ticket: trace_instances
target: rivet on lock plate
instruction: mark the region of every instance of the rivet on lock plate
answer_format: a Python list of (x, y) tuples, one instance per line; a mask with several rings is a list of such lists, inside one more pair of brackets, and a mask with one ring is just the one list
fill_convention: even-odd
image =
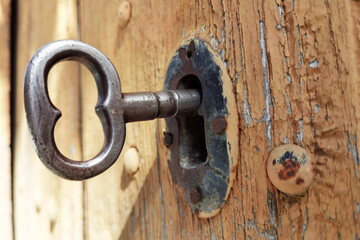
[(163, 90), (197, 89), (202, 97), (201, 105), (195, 114), (191, 116), (179, 116), (175, 118), (166, 118), (167, 134), (172, 134), (172, 143), (169, 147), (169, 166), (173, 180), (180, 188), (187, 203), (197, 216), (207, 218), (216, 215), (227, 199), (234, 179), (236, 175), (236, 170), (239, 154), (239, 123), (233, 86), (226, 69), (218, 54), (214, 52), (208, 44), (198, 39), (189, 39), (176, 52), (169, 65)]
[[(26, 116), (33, 143), (39, 157), (46, 167), (59, 176), (71, 180), (84, 180), (100, 174), (112, 165), (118, 158), (124, 144), (126, 129), (125, 124), (129, 122), (142, 121), (165, 117), (168, 131), (163, 141), (170, 151), (169, 166), (174, 182), (179, 185), (190, 208), (200, 217), (206, 218), (215, 215), (226, 201), (235, 175), (237, 161), (239, 154), (238, 143), (239, 125), (233, 86), (221, 59), (204, 41), (193, 39), (184, 43), (171, 60), (165, 81), (164, 92), (122, 93), (120, 81), (116, 69), (107, 57), (94, 47), (78, 41), (64, 40), (51, 43), (38, 50), (28, 65), (24, 81), (24, 96)], [(94, 158), (86, 161), (75, 161), (66, 157), (58, 150), (54, 138), (54, 130), (56, 122), (61, 116), (61, 112), (54, 106), (49, 97), (47, 86), (48, 73), (53, 66), (62, 60), (73, 60), (83, 63), (92, 73), (96, 82), (99, 96), (95, 110), (101, 121), (105, 137), (103, 148)]]

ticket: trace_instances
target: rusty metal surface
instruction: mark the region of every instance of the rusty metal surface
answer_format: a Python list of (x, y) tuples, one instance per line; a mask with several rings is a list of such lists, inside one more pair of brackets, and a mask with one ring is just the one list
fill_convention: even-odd
[[(149, 120), (161, 117), (191, 116), (196, 112), (200, 104), (201, 98), (200, 93), (196, 90), (183, 90), (140, 93), (121, 93), (121, 84), (116, 70), (111, 62), (105, 55), (95, 48), (82, 42), (69, 40), (61, 41), (53, 42), (39, 49), (32, 58), (27, 68), (24, 81), (24, 98), (26, 115), (29, 129), (37, 154), (46, 167), (56, 174), (64, 178), (74, 180), (82, 180), (93, 177), (101, 173), (111, 166), (117, 159), (122, 149), (125, 137), (125, 122)], [(89, 161), (74, 161), (64, 156), (57, 148), (54, 138), (54, 128), (57, 121), (61, 116), (61, 112), (54, 106), (49, 97), (47, 86), (47, 79), (50, 69), (57, 63), (66, 60), (73, 60), (84, 64), (92, 73), (96, 81), (98, 92), (98, 100), (95, 110), (101, 122), (105, 137), (105, 142), (99, 154)]]
[(163, 138), (164, 142), (164, 145), (167, 147), (171, 146), (173, 139), (173, 138), (172, 134), (168, 133), (164, 133), (164, 140)]
[(224, 118), (219, 118), (215, 119), (212, 123), (212, 131), (217, 134), (219, 134), (225, 131), (227, 125), (226, 123), (226, 119)]
[[(228, 154), (227, 137), (225, 130), (226, 126), (226, 119), (228, 115), (226, 104), (227, 100), (223, 95), (223, 87), (222, 78), (223, 74), (228, 74), (222, 72), (219, 66), (214, 60), (214, 56), (205, 42), (198, 39), (194, 39), (186, 43), (179, 48), (170, 62), (165, 81), (164, 89), (168, 90), (181, 89), (187, 86), (194, 86), (196, 81), (200, 82), (199, 86), (199, 90), (202, 94), (202, 102), (199, 108), (197, 119), (193, 115), (190, 120), (183, 117), (171, 118), (166, 118), (167, 131), (173, 136), (170, 152), (169, 168), (174, 182), (183, 189), (185, 200), (197, 216), (202, 217), (210, 217), (217, 213), (226, 200), (227, 195), (230, 184), (230, 159)], [(199, 140), (198, 135), (193, 142), (192, 132), (198, 131), (186, 124), (189, 122), (197, 122), (201, 126), (199, 119), (203, 119), (204, 143), (204, 150), (196, 145)], [(192, 145), (187, 145), (188, 142), (192, 142)], [(181, 140), (185, 138), (186, 142)]]

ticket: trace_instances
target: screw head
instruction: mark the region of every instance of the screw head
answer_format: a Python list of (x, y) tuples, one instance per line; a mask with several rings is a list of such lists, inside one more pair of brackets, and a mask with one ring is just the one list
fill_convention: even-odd
[(195, 209), (194, 211), (195, 215), (197, 215), (198, 216), (200, 212), (199, 213), (199, 209)]
[(201, 193), (199, 189), (195, 187), (194, 187), (190, 189), (189, 195), (191, 203), (194, 204), (198, 203), (201, 199), (202, 197)]
[(315, 171), (315, 165), (306, 150), (299, 146), (292, 144), (286, 144), (275, 148), (270, 154), (267, 163), (267, 170), (268, 176), (273, 185), (280, 191), (287, 194), (293, 195), (302, 194), (307, 191), (314, 179)]
[(216, 118), (212, 123), (212, 129), (214, 133), (219, 134), (225, 131), (227, 124), (226, 119), (224, 118)]
[(173, 140), (173, 137), (171, 133), (165, 133), (164, 131), (164, 144), (167, 148), (168, 147), (172, 144)]

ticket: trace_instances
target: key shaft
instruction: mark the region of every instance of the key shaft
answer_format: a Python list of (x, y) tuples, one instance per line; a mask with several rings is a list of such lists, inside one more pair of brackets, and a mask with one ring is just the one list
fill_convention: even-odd
[(150, 120), (157, 118), (162, 118), (175, 117), (181, 115), (192, 115), (196, 113), (201, 103), (201, 95), (198, 90), (190, 89), (184, 90), (170, 90), (155, 92), (124, 93), (123, 94), (123, 99), (121, 103), (124, 113), (124, 118), (125, 122), (132, 122)]

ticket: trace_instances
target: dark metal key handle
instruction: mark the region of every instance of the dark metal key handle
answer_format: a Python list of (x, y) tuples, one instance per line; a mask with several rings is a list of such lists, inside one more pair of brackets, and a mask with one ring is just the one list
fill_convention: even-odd
[[(64, 178), (74, 180), (84, 180), (95, 176), (101, 173), (111, 166), (117, 159), (122, 149), (124, 143), (126, 130), (125, 125), (128, 122), (140, 121), (195, 113), (200, 105), (201, 100), (200, 93), (195, 90), (179, 90), (155, 92), (122, 94), (120, 81), (116, 70), (112, 63), (105, 55), (95, 48), (82, 42), (70, 40), (63, 40), (48, 44), (37, 51), (29, 63), (25, 74), (24, 85), (24, 96), (26, 116), (30, 132), (37, 154), (46, 167), (56, 174)], [(47, 88), (47, 79), (50, 69), (57, 63), (64, 60), (75, 60), (85, 65), (91, 72), (95, 79), (98, 91), (98, 100), (95, 110), (101, 121), (105, 137), (105, 142), (102, 149), (98, 155), (87, 161), (74, 161), (64, 156), (57, 148), (54, 138), (54, 128), (57, 121), (61, 116), (61, 112), (51, 103)]]

